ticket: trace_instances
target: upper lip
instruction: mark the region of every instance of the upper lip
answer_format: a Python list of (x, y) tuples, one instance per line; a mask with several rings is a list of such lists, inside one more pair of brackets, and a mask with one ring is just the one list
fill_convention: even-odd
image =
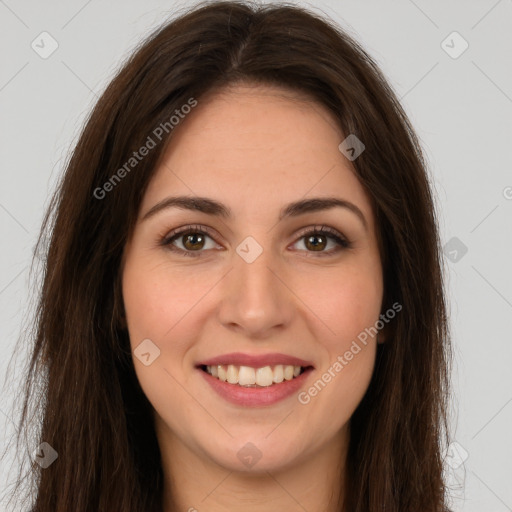
[(227, 365), (231, 364), (239, 366), (247, 366), (257, 368), (268, 366), (283, 365), (289, 365), (306, 367), (313, 366), (311, 362), (292, 356), (280, 353), (270, 353), (257, 355), (253, 355), (236, 352), (220, 355), (201, 362), (196, 366), (202, 366)]

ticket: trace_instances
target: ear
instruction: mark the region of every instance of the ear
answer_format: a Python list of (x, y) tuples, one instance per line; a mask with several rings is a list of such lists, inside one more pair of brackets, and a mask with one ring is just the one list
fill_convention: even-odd
[(125, 330), (127, 329), (127, 323), (124, 309), (122, 306), (121, 311), (117, 316), (117, 324), (120, 329)]
[(377, 342), (378, 344), (382, 344), (388, 341), (391, 337), (391, 332), (392, 328), (390, 323), (385, 323), (384, 328), (380, 329), (377, 335)]

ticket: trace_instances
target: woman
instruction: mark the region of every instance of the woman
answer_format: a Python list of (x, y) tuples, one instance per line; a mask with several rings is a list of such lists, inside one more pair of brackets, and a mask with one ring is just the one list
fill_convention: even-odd
[(29, 477), (35, 486), (34, 512), (233, 510), (437, 512), (446, 511), (442, 453), (448, 437), (447, 412), (450, 348), (437, 222), (425, 164), (418, 140), (396, 97), (371, 57), (338, 27), (299, 7), (228, 2), (200, 5), (159, 29), (132, 55), (101, 96), (78, 141), (42, 229), (50, 236), (21, 426), (28, 429), (35, 382), (42, 377), (41, 427)]

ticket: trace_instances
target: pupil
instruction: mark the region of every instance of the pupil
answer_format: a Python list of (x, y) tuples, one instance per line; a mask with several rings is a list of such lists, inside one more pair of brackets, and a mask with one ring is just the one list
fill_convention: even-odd
[(202, 235), (194, 234), (188, 234), (186, 238), (186, 245), (189, 240), (192, 240), (191, 244), (194, 246), (199, 243), (199, 244), (202, 242), (197, 242), (199, 241), (197, 240), (202, 238)]
[(317, 249), (320, 248), (318, 247), (323, 248), (323, 245), (325, 245), (325, 241), (322, 245), (322, 243), (319, 243), (321, 244), (313, 242), (313, 240), (321, 238), (324, 238), (320, 235), (313, 235), (309, 237), (308, 238), (308, 243), (312, 244), (313, 248)]

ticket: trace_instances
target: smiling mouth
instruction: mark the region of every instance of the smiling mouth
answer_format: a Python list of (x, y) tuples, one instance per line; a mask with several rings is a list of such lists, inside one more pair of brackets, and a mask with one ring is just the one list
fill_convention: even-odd
[(276, 365), (257, 368), (247, 366), (235, 365), (201, 365), (199, 368), (213, 377), (221, 381), (226, 383), (243, 387), (251, 387), (255, 388), (262, 387), (268, 387), (281, 384), (282, 382), (291, 381), (306, 371), (313, 368), (312, 366), (305, 367), (290, 365)]

